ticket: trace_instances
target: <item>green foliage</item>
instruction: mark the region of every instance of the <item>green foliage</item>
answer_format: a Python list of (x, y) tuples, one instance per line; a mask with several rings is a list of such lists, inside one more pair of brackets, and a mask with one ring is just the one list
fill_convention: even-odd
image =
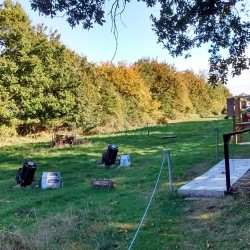
[(17, 136), (17, 132), (15, 126), (6, 125), (2, 125), (1, 127), (0, 125), (0, 138), (3, 140), (5, 140), (6, 137), (13, 137)]
[(178, 90), (175, 90), (176, 85), (176, 77), (174, 69), (164, 63), (159, 63), (155, 60), (145, 59), (141, 59), (138, 63), (140, 70), (152, 93), (154, 100), (160, 101), (160, 110), (163, 112), (164, 116), (173, 117), (174, 109), (175, 111), (175, 106), (178, 101), (175, 97), (175, 95)]
[(76, 66), (75, 78), (76, 77), (79, 83), (76, 93), (76, 101), (77, 105), (76, 120), (77, 124), (83, 131), (87, 132), (93, 129), (102, 123), (101, 99), (100, 88), (100, 84), (101, 85), (98, 81), (98, 74), (95, 65), (88, 63), (86, 58), (81, 58), (77, 56), (74, 61), (77, 65)]
[(227, 89), (220, 85), (216, 85), (218, 86), (211, 86), (209, 89), (209, 94), (212, 101), (212, 113), (216, 115), (219, 114), (225, 113), (226, 107), (227, 109), (226, 104), (223, 100), (225, 100), (225, 98), (228, 98), (232, 96), (230, 92)]
[[(248, 69), (248, 59), (246, 55), (246, 49), (250, 41), (249, 32), (250, 24), (247, 20), (247, 14), (249, 10), (246, 1), (191, 1), (181, 0), (179, 1), (164, 1), (160, 2), (161, 6), (160, 17), (152, 17), (154, 28), (158, 37), (159, 42), (163, 43), (165, 48), (167, 48), (173, 56), (181, 55), (192, 48), (199, 47), (203, 44), (209, 43), (210, 47), (208, 51), (210, 54), (209, 64), (210, 62), (209, 81), (213, 84), (217, 84), (218, 81), (227, 82), (227, 76), (230, 65), (232, 68), (232, 74), (237, 75), (241, 74), (241, 70)], [(186, 56), (190, 56), (188, 53)], [(223, 54), (229, 54), (226, 56)]]
[[(229, 93), (224, 86), (212, 87), (208, 84), (204, 78), (196, 75), (191, 71), (181, 72), (177, 72), (173, 67), (168, 65), (165, 63), (160, 63), (155, 60), (147, 59), (142, 59), (137, 62), (140, 68), (141, 73), (145, 81), (149, 86), (154, 99), (160, 102), (160, 109), (164, 117), (176, 118), (181, 115), (198, 114), (202, 116), (206, 116), (212, 113), (220, 114), (225, 107), (226, 99)], [(211, 93), (213, 88), (215, 93), (218, 89), (218, 95), (222, 98), (218, 98)]]
[(15, 5), (10, 1), (4, 1), (5, 7), (0, 9), (0, 21), (1, 25), (0, 30), (0, 85), (1, 92), (0, 97), (1, 102), (0, 115), (0, 125), (5, 124), (11, 124), (16, 117), (20, 111), (18, 106), (13, 97), (16, 91), (16, 85), (18, 85), (19, 77), (19, 68), (15, 60), (23, 54), (25, 50), (26, 41), (25, 37), (29, 32), (27, 28), (30, 22), (25, 14), (22, 10), (20, 4)]
[(76, 105), (75, 95), (77, 84), (73, 76), (74, 69), (69, 63), (71, 55), (70, 51), (60, 43), (58, 34), (55, 32), (51, 32), (47, 35), (45, 34), (46, 28), (39, 26), (34, 28), (30, 25), (30, 21), (23, 11), (19, 4), (14, 5), (9, 1), (4, 8), (0, 10), (0, 17), (4, 24), (0, 27), (1, 36), (2, 50), (0, 56), (1, 65), (0, 70), (0, 87), (4, 90), (1, 98), (5, 104), (5, 108), (6, 112), (1, 111), (2, 123), (6, 124), (11, 122), (15, 118), (21, 123), (45, 123), (49, 120), (61, 118), (66, 119), (73, 119)]
[(117, 127), (119, 123), (123, 128), (129, 126), (138, 126), (138, 124), (142, 124), (152, 120), (155, 110), (157, 110), (159, 105), (158, 102), (152, 99), (152, 95), (149, 88), (145, 83), (141, 75), (137, 66), (128, 66), (121, 62), (117, 67), (108, 63), (103, 63), (98, 67), (99, 75), (100, 82), (102, 83), (100, 92), (102, 97), (102, 109), (105, 113), (103, 118), (107, 120), (109, 116), (111, 122), (115, 117)]
[[(187, 86), (188, 94), (190, 98), (193, 105), (193, 107), (196, 113), (200, 115), (205, 116), (211, 113), (211, 104), (214, 100), (210, 99), (209, 93), (210, 85), (208, 85), (203, 77), (198, 77), (191, 71), (186, 71), (181, 74), (183, 81), (185, 81)], [(224, 96), (224, 103), (226, 103), (226, 99)]]
[(104, 63), (97, 65), (89, 63), (85, 57), (81, 57), (64, 46), (60, 41), (60, 36), (57, 32), (49, 31), (42, 25), (33, 27), (19, 4), (14, 4), (9, 0), (4, 2), (4, 7), (0, 9), (0, 18), (1, 22), (0, 33), (0, 99), (1, 103), (0, 112), (0, 126), (16, 126), (18, 134), (35, 133), (49, 128), (55, 124), (73, 123), (85, 132), (99, 132), (119, 130), (141, 126), (147, 123), (154, 124), (171, 119), (181, 118), (194, 115), (206, 116), (212, 114), (221, 114), (225, 107), (226, 99), (229, 95), (228, 91), (222, 86), (212, 89), (205, 79), (197, 76), (192, 72), (177, 72), (175, 68), (164, 62), (157, 62), (157, 60), (143, 59), (132, 65), (120, 62), (117, 66), (110, 63)]

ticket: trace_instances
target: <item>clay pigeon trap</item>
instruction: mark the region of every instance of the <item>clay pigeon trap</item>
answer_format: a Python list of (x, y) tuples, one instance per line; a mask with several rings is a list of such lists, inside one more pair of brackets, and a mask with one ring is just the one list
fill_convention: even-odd
[(110, 166), (114, 164), (115, 164), (118, 151), (118, 147), (116, 145), (112, 145), (110, 144), (107, 149), (106, 152), (103, 153), (101, 163), (107, 165), (105, 166)]
[(25, 187), (31, 185), (34, 180), (34, 178), (35, 172), (37, 168), (37, 164), (33, 161), (27, 160), (25, 160), (22, 166), (22, 168), (19, 168), (18, 173), (16, 175), (15, 179), (18, 185), (19, 184), (21, 185), (19, 186)]

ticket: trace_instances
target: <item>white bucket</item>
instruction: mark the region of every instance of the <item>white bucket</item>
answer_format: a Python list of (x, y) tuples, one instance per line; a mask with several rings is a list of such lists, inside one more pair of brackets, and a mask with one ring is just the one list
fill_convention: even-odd
[(60, 188), (60, 172), (43, 172), (41, 180), (41, 187), (42, 189), (53, 188)]
[(130, 155), (128, 154), (123, 154), (125, 155), (121, 155), (120, 158), (120, 167), (125, 167), (130, 166), (131, 161), (130, 160)]

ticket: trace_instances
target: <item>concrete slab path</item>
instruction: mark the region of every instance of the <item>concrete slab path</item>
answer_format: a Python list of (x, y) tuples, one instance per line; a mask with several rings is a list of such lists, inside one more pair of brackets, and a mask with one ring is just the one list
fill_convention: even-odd
[[(186, 196), (212, 196), (216, 197), (219, 196), (223, 196), (226, 189), (225, 161), (223, 160), (220, 162), (205, 173), (186, 184), (177, 190), (178, 194)], [(230, 176), (231, 186), (245, 174), (250, 168), (250, 159), (229, 159), (230, 169)]]

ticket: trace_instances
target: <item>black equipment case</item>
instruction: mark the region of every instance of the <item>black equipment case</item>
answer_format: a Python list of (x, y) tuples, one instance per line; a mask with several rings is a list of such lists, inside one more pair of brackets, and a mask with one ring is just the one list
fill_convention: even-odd
[(29, 160), (25, 160), (22, 167), (23, 168), (19, 168), (18, 172), (15, 178), (16, 182), (22, 186), (25, 187), (31, 184), (34, 179), (35, 172), (37, 168), (37, 164), (34, 162)]
[(108, 166), (113, 165), (111, 164), (115, 164), (116, 159), (118, 151), (118, 147), (115, 145), (109, 144), (111, 145), (108, 145), (107, 151), (103, 153), (102, 159), (102, 163)]

